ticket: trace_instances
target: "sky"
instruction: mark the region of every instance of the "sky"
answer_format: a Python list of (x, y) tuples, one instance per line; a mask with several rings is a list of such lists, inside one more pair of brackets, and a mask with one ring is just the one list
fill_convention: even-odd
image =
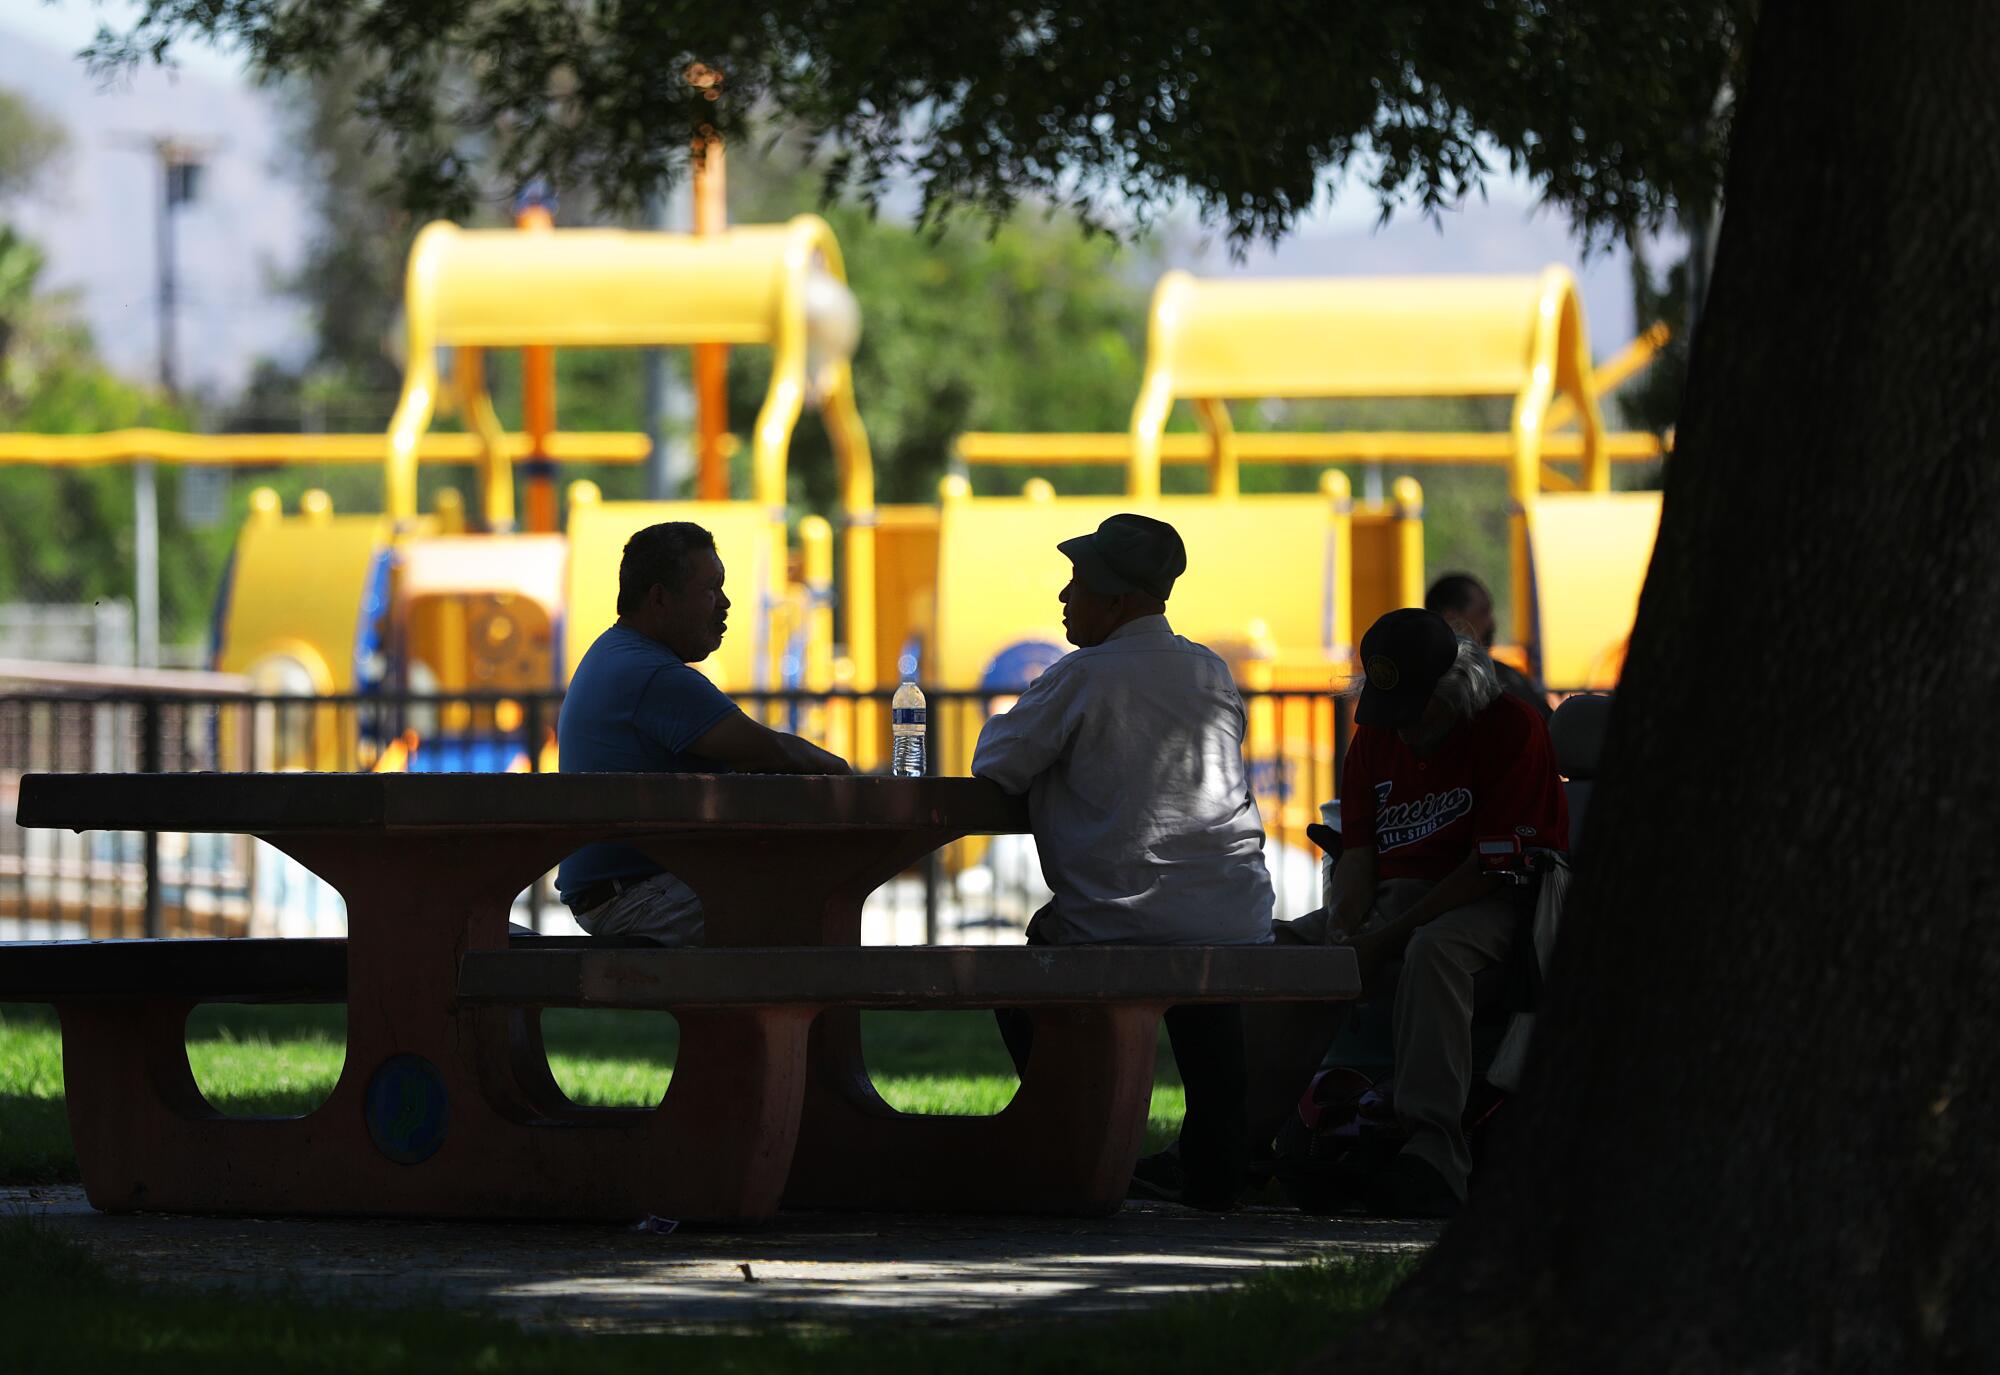
[[(68, 127), (69, 149), (39, 195), (16, 208), (12, 218), (49, 253), (48, 285), (71, 291), (108, 364), (128, 377), (150, 379), (157, 375), (156, 234), (159, 175), (144, 140), (164, 133), (207, 147), (210, 161), (201, 200), (177, 215), (182, 307), (178, 315), (182, 384), (221, 396), (237, 389), (261, 356), (292, 362), (310, 350), (305, 311), (281, 289), (313, 229), (305, 188), (290, 174), (289, 119), (272, 96), (247, 84), (234, 57), (194, 44), (176, 53), (178, 71), (144, 69), (110, 89), (100, 85), (74, 57), (104, 19), (130, 11), (128, 2), (0, 0), (0, 86), (12, 89)], [(1375, 201), (1364, 190), (1335, 196), (1275, 249), (1261, 245), (1234, 263), (1221, 240), (1180, 233), (1174, 263), (1205, 276), (1289, 276), (1536, 272), (1549, 263), (1565, 263), (1577, 274), (1595, 353), (1603, 358), (1635, 334), (1627, 257), (1622, 248), (1584, 259), (1562, 216), (1538, 209), (1531, 186), (1505, 175), (1488, 182), (1487, 194), (1431, 223), (1411, 213), (1378, 227)]]
[(188, 51), (178, 72), (144, 68), (112, 88), (102, 87), (72, 54), (91, 39), (99, 19), (93, 8), (73, 0), (57, 10), (34, 0), (0, 0), (0, 85), (26, 98), (39, 114), (66, 126), (68, 146), (37, 193), (10, 208), (11, 219), (48, 255), (44, 286), (72, 293), (107, 363), (122, 375), (150, 381), (158, 375), (157, 212), (162, 183), (150, 139), (167, 134), (210, 150), (200, 197), (176, 215), (181, 309), (176, 313), (182, 386), (219, 392), (235, 391), (259, 357), (297, 358), (308, 349), (307, 315), (279, 286), (298, 263), (313, 222), (303, 187), (284, 175), (288, 126), (269, 97), (244, 83), (237, 63), (200, 49)]

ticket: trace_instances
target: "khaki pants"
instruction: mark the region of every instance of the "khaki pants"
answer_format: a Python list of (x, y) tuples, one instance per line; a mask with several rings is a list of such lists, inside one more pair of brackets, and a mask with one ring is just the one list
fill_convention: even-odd
[(700, 899), (683, 883), (671, 873), (661, 873), (638, 883), (593, 908), (576, 915), (577, 924), (590, 935), (602, 937), (637, 937), (649, 939), (665, 946), (698, 946), (703, 943), (704, 925)]
[[(1436, 1168), (1462, 1199), (1472, 1164), (1461, 1124), (1472, 1075), (1472, 1029), (1475, 975), (1508, 959), (1520, 919), (1513, 901), (1498, 895), (1448, 911), (1414, 932), (1405, 949), (1393, 1007), (1396, 1111), (1411, 1138), (1404, 1149)], [(1379, 884), (1364, 931), (1380, 928), (1411, 907), (1434, 885), (1422, 879), (1388, 879)], [(1280, 939), (1323, 944), (1327, 914), (1322, 909), (1293, 921), (1276, 921)]]

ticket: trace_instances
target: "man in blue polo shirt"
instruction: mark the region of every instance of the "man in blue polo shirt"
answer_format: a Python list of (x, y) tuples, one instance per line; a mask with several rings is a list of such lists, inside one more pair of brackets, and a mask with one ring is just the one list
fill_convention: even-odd
[[(561, 772), (745, 772), (847, 774), (846, 761), (798, 737), (773, 731), (751, 719), (693, 666), (715, 652), (724, 637), (730, 601), (724, 591), (725, 572), (710, 532), (690, 522), (668, 522), (641, 529), (627, 542), (620, 565), (616, 623), (598, 637), (577, 666), (558, 721)], [(569, 855), (558, 870), (557, 891), (586, 933), (602, 936), (640, 936), (671, 946), (701, 943), (702, 910), (696, 893), (636, 848), (598, 842)]]

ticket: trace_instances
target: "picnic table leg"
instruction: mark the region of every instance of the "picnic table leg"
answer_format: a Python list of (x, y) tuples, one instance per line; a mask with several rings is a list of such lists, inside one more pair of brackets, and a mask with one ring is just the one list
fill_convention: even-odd
[(295, 1119), (223, 1116), (204, 1100), (188, 1066), (185, 1035), (188, 1000), (62, 1004), (68, 1110), (89, 1197), (105, 1210), (629, 1219), (652, 1213), (686, 1220), (757, 1221), (774, 1215), (786, 1179), (802, 1098), (810, 1006), (683, 1017), (686, 1048), (665, 1100), (655, 1109), (582, 1109), (560, 1095), (522, 1011), (463, 1007), (455, 996), (459, 952), (506, 945), (506, 906), (519, 886), (510, 870), (541, 861), (504, 837), (464, 843), (372, 837), (368, 848), (288, 840), (285, 848), (343, 892), (350, 915), (347, 1053), (339, 1079), (322, 1105)]
[[(650, 1214), (686, 1222), (755, 1222), (774, 1216), (787, 1178), (803, 1100), (808, 1032), (817, 1009), (807, 1005), (676, 1013), (681, 1045), (665, 1096), (657, 1107), (590, 1107), (568, 1100), (549, 1071), (538, 1030), (529, 1038), (520, 1034), (533, 1024), (506, 1007), (483, 1010), (493, 1026), (491, 1064), (483, 1074), (495, 1102), (511, 1108), (527, 1149), (537, 1154), (554, 1149), (544, 1168), (569, 1170), (604, 1187), (620, 1179), (615, 1191), (638, 1202), (626, 1211), (635, 1217)], [(587, 1161), (564, 1156), (571, 1147), (590, 1153)]]
[(984, 1118), (900, 1113), (882, 1100), (868, 1075), (860, 1040), (858, 1013), (829, 1010), (814, 1025), (799, 1142), (784, 1200), (787, 1207), (1101, 1215), (1120, 1206), (1145, 1138), (1161, 1006), (1118, 1004), (1034, 1009), (1034, 1051), (1019, 1091), (1002, 1113)]
[(645, 1203), (642, 1211), (682, 1221), (757, 1221), (775, 1215), (786, 1179), (803, 1101), (808, 1031), (817, 1009), (805, 1004), (676, 1014), (681, 1044), (666, 1094), (656, 1108), (594, 1107), (577, 1104), (563, 1093), (550, 1071), (534, 1008), (487, 1008), (471, 1014), (484, 1023), (481, 1079), (490, 1100), (540, 1143), (594, 1142), (588, 1175), (630, 1177), (623, 1191)]
[(550, 1066), (541, 1023), (542, 1008), (533, 1006), (468, 1009), (460, 1014), (483, 1046), (505, 1047), (502, 1053), (482, 1054), (479, 1058), (482, 1085), (489, 1100), (511, 1119), (524, 1122), (565, 1117), (578, 1109), (557, 1083)]
[(185, 1046), (186, 1019), (196, 1003), (181, 998), (117, 1003), (59, 1003), (67, 1112), (73, 1145), (90, 1203), (101, 1210), (116, 1212), (148, 1207), (176, 1196), (175, 1181), (214, 1177), (217, 1162), (208, 1152), (211, 1125), (224, 1120), (204, 1098), (192, 1074)]
[[(378, 840), (364, 872), (350, 872), (340, 884), (350, 903), (350, 991), (350, 1040), (349, 1071), (341, 1084), (360, 1107), (371, 1075), (412, 1054), (434, 1068), (451, 1103), (452, 1128), (435, 1155), (408, 1172), (407, 1193), (427, 1210), (456, 1214), (637, 1217), (650, 1213), (687, 1220), (757, 1221), (775, 1213), (797, 1124), (810, 1007), (683, 1018), (684, 1051), (664, 1101), (652, 1109), (588, 1109), (572, 1104), (553, 1081), (532, 1009), (474, 1009), (456, 1001), (457, 952), (506, 946), (506, 908), (513, 893), (546, 864), (503, 837), (444, 850), (435, 842), (408, 842), (413, 853), (387, 864)], [(314, 856), (316, 869), (354, 860), (344, 852)], [(421, 922), (400, 917), (412, 908), (425, 912)]]
[(764, 1219), (776, 1213), (791, 1166), (804, 1097), (808, 1034), (816, 1009), (795, 1005), (735, 1011), (677, 1014), (682, 1042), (667, 1094), (659, 1110), (658, 1142), (648, 1156), (653, 1213), (685, 1221)]

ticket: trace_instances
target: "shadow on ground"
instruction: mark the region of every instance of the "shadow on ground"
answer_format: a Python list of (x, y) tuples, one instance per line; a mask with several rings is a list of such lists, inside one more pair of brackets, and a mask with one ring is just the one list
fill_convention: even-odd
[(1222, 1216), (1135, 1202), (1107, 1219), (1048, 1219), (789, 1214), (756, 1233), (644, 1232), (624, 1227), (105, 1215), (90, 1209), (79, 1188), (0, 1189), (0, 1208), (40, 1219), (123, 1273), (236, 1292), (287, 1293), (347, 1303), (397, 1305), (419, 1301), (496, 1314), (524, 1324), (601, 1331), (732, 1331), (886, 1318), (936, 1325), (987, 1325), (1124, 1312), (1181, 1294), (1240, 1282), (1264, 1266), (1302, 1263), (1324, 1256), (1416, 1252), (1435, 1239), (1434, 1225), (1309, 1217), (1285, 1208), (1255, 1207)]

